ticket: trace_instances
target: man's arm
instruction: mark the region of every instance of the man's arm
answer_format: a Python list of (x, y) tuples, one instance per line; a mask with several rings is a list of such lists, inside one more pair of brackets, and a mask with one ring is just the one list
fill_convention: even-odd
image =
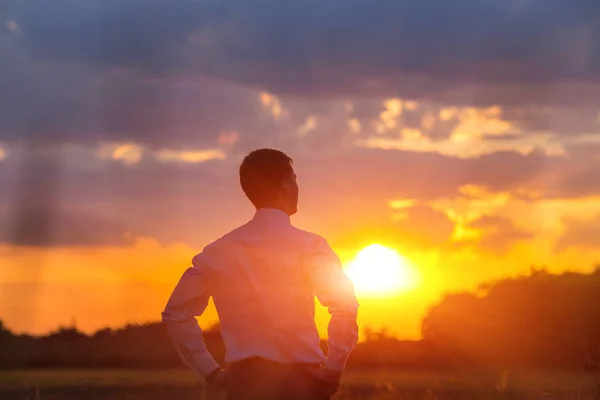
[(221, 368), (207, 350), (201, 330), (195, 318), (203, 313), (208, 303), (209, 297), (208, 284), (202, 263), (197, 261), (200, 257), (195, 257), (194, 266), (187, 269), (174, 290), (162, 314), (162, 320), (165, 324), (169, 335), (183, 361), (197, 374), (202, 377), (206, 377)]
[(348, 357), (358, 342), (358, 335), (357, 314), (359, 305), (354, 292), (354, 288), (350, 280), (343, 272), (341, 261), (325, 240), (321, 238), (317, 247), (311, 255), (309, 269), (310, 280), (314, 291), (321, 304), (328, 308), (331, 318), (328, 328), (328, 351), (326, 369), (339, 372), (344, 371)]

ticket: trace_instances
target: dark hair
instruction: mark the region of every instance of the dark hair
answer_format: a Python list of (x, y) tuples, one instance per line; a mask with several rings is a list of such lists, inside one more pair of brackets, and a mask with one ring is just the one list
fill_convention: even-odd
[(243, 191), (256, 208), (268, 206), (275, 198), (277, 189), (284, 179), (288, 177), (293, 171), (292, 166), (293, 162), (291, 158), (281, 151), (267, 148), (253, 151), (244, 158), (239, 170), (240, 183)]

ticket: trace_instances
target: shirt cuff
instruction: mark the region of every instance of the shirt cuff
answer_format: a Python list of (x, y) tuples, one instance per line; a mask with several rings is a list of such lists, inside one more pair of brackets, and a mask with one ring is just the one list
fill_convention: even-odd
[(325, 368), (333, 371), (342, 372), (345, 370), (346, 364), (350, 354), (334, 353), (332, 354), (328, 354), (327, 360), (325, 364)]
[(189, 362), (190, 366), (196, 374), (203, 378), (205, 377), (216, 369), (221, 367), (210, 354), (207, 350), (204, 352), (195, 354)]

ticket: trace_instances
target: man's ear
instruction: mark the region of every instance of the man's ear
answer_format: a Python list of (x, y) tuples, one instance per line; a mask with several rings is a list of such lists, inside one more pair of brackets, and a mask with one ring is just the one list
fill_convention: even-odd
[(285, 178), (282, 182), (282, 187), (286, 194), (290, 194), (292, 190), (290, 181), (288, 180), (290, 179)]

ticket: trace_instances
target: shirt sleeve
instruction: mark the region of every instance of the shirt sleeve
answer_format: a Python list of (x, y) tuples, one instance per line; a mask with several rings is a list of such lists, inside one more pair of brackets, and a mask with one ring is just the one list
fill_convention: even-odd
[(204, 377), (220, 366), (208, 351), (204, 341), (202, 331), (195, 318), (203, 313), (207, 306), (210, 297), (206, 274), (202, 269), (202, 264), (196, 262), (197, 256), (194, 260), (194, 266), (187, 269), (182, 276), (169, 299), (165, 309), (162, 313), (162, 320), (175, 347), (184, 362), (200, 377)]
[(309, 269), (310, 282), (317, 298), (322, 305), (328, 308), (331, 318), (328, 327), (328, 338), (327, 342), (328, 350), (326, 368), (336, 371), (344, 371), (348, 357), (358, 342), (358, 332), (357, 315), (359, 304), (356, 298), (353, 285), (343, 271), (341, 261), (325, 240), (321, 238), (317, 247), (313, 251), (310, 258)]

